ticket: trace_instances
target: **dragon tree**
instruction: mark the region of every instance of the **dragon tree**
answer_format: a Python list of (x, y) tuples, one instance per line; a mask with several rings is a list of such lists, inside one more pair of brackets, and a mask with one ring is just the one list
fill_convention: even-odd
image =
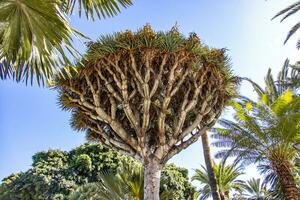
[(140, 160), (144, 165), (144, 189), (145, 193), (144, 198), (148, 200), (159, 200), (159, 193), (160, 171), (162, 166), (173, 156), (193, 143), (214, 124), (226, 104), (235, 93), (236, 79), (231, 72), (225, 50), (211, 48), (201, 43), (197, 35), (193, 33), (186, 37), (179, 33), (176, 27), (167, 32), (155, 32), (147, 25), (136, 32), (126, 31), (100, 37), (98, 41), (88, 44), (88, 49), (72, 75), (65, 78), (58, 78), (56, 82), (56, 88), (59, 92), (59, 100), (62, 108), (72, 112), (71, 125), (77, 130), (86, 130), (87, 138), (94, 141), (98, 141), (112, 149)]

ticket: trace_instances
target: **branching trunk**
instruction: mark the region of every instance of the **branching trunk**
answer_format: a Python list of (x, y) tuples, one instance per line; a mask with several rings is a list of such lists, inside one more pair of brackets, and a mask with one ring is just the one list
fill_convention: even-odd
[(208, 175), (209, 180), (209, 184), (211, 189), (213, 200), (221, 200), (220, 193), (219, 195), (219, 190), (216, 179), (212, 164), (212, 162), (210, 154), (210, 148), (208, 139), (208, 135), (206, 131), (201, 137), (202, 137), (202, 141), (203, 151), (206, 167)]
[(275, 168), (279, 181), (281, 188), (286, 200), (300, 200), (300, 193), (296, 186), (296, 182), (294, 177), (292, 173), (291, 167), (291, 163), (289, 161), (285, 161), (279, 160), (281, 161), (273, 161), (273, 167)]
[[(132, 156), (145, 163), (145, 193), (144, 198), (148, 200), (159, 200), (159, 192), (160, 169), (170, 158), (198, 140), (201, 135), (208, 129), (213, 126), (227, 102), (232, 98), (233, 94), (226, 89), (235, 85), (236, 81), (235, 76), (228, 78), (229, 73), (224, 71), (227, 67), (227, 59), (224, 49), (211, 49), (201, 43), (197, 35), (191, 34), (189, 38), (184, 38), (175, 28), (166, 33), (156, 33), (148, 25), (137, 32), (127, 31), (107, 37), (103, 37), (99, 41), (89, 45), (85, 61), (79, 64), (85, 66), (79, 67), (76, 71), (71, 70), (73, 77), (63, 78), (58, 78), (56, 87), (59, 91), (61, 104), (64, 109), (72, 111), (72, 126), (77, 130), (86, 130), (87, 138), (94, 141), (99, 141), (106, 146), (124, 154)], [(198, 126), (199, 132), (194, 132)]]
[(155, 162), (147, 162), (146, 164), (145, 162), (144, 179), (144, 200), (159, 200), (159, 191), (160, 185), (161, 169), (161, 165)]

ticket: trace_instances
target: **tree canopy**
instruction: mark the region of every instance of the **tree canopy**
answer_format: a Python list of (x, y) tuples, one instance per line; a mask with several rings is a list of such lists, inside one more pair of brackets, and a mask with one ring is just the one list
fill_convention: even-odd
[(76, 68), (76, 73), (63, 79), (58, 77), (55, 86), (59, 93), (59, 101), (62, 108), (72, 112), (71, 125), (77, 130), (85, 130), (88, 139), (99, 142), (121, 153), (134, 157), (142, 162), (145, 167), (145, 194), (156, 196), (144, 198), (149, 199), (159, 199), (159, 187), (160, 169), (170, 158), (196, 141), (208, 129), (213, 125), (225, 106), (235, 94), (236, 79), (230, 69), (227, 56), (224, 49), (213, 49), (203, 45), (197, 35), (193, 33), (186, 37), (179, 33), (176, 27), (167, 32), (156, 32), (152, 30), (151, 26), (147, 25), (136, 32), (126, 31), (100, 37), (98, 41), (89, 44), (87, 52)]
[[(193, 34), (186, 38), (178, 32), (175, 28), (168, 32), (154, 32), (148, 25), (136, 32), (127, 31), (101, 37), (98, 41), (90, 44), (84, 58), (78, 65), (76, 74), (70, 78), (58, 79), (56, 87), (60, 93), (60, 103), (63, 109), (72, 111), (72, 127), (78, 130), (86, 130), (88, 139), (100, 141), (105, 145), (144, 161), (151, 157), (157, 159), (160, 163), (164, 163), (171, 157), (195, 141), (201, 134), (205, 130), (214, 124), (215, 120), (220, 114), (222, 109), (235, 92), (235, 80), (229, 68), (227, 57), (223, 49), (210, 49), (202, 44), (197, 36)], [(198, 126), (202, 128), (196, 135), (192, 132)], [(186, 136), (190, 136), (188, 140), (183, 142)]]
[[(102, 181), (103, 173), (108, 171), (114, 175), (120, 170), (120, 167), (123, 162), (128, 164), (131, 170), (135, 170), (134, 165), (142, 165), (130, 158), (125, 157), (100, 145), (94, 145), (84, 144), (68, 152), (57, 150), (50, 150), (37, 153), (33, 156), (32, 168), (24, 172), (13, 174), (3, 179), (0, 188), (0, 200), (9, 200), (13, 199), (18, 200), (38, 200), (67, 199), (76, 196), (76, 193), (69, 197), (69, 195), (78, 189), (81, 191), (80, 195), (92, 195), (92, 191), (94, 187), (88, 189), (86, 184), (98, 183)], [(194, 188), (189, 181), (187, 169), (177, 167), (174, 165), (167, 165), (163, 170), (162, 175), (161, 192), (170, 190), (174, 191), (175, 199), (179, 200), (193, 195)], [(82, 190), (87, 192), (83, 194)]]

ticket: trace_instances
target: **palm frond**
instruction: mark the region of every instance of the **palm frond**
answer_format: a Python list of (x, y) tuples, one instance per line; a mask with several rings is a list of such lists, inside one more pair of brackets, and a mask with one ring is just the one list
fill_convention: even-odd
[[(221, 194), (225, 194), (230, 192), (231, 191), (241, 191), (243, 187), (243, 181), (237, 179), (239, 176), (243, 174), (242, 170), (243, 170), (242, 166), (237, 164), (229, 165), (226, 164), (226, 159), (223, 159), (220, 163), (220, 164), (213, 163), (213, 168), (215, 172), (217, 184)], [(195, 170), (195, 174), (192, 176), (192, 180), (200, 182), (203, 186), (202, 187), (198, 192), (199, 199), (206, 199), (210, 197), (211, 195), (211, 189), (209, 185), (209, 179), (207, 171), (205, 167), (201, 165), (201, 168)]]
[[(274, 19), (278, 17), (283, 15), (283, 19), (282, 17), (281, 22), (283, 21), (292, 15), (296, 13), (300, 10), (300, 2), (298, 1), (293, 4), (282, 10), (275, 15), (272, 19)], [(289, 40), (291, 36), (295, 34), (295, 33), (300, 27), (300, 22), (298, 23), (292, 27), (287, 35), (286, 40), (285, 38), (284, 44), (286, 44), (288, 40)], [(298, 49), (300, 46), (300, 41), (298, 41), (297, 46)]]
[[(272, 19), (272, 20), (288, 12), (289, 13), (292, 11), (296, 10), (296, 13), (300, 8), (300, 2), (298, 1), (293, 4), (282, 10), (275, 15)], [(281, 20), (283, 21), (286, 17), (286, 16)]]
[(64, 14), (57, 7), (56, 1), (30, 0), (15, 1), (13, 0), (0, 0), (0, 22), (2, 31), (0, 33), (0, 56), (1, 78), (5, 78), (10, 76), (17, 81), (25, 80), (27, 83), (30, 78), (31, 84), (35, 78), (38, 84), (44, 83), (47, 79), (51, 79), (54, 74), (60, 73), (61, 66), (71, 66), (72, 64), (67, 55), (77, 58), (79, 54), (72, 46), (72, 36), (77, 35), (71, 27)]
[(80, 17), (81, 17), (83, 12), (85, 14), (86, 18), (94, 20), (95, 16), (99, 18), (103, 18), (110, 17), (117, 15), (121, 10), (121, 7), (125, 8), (133, 4), (131, 0), (61, 0), (61, 5), (60, 5), (65, 12), (69, 14), (75, 13), (74, 12), (75, 8), (78, 8), (78, 12)]
[(296, 32), (300, 27), (300, 22), (296, 24), (290, 29), (290, 31), (288, 33), (284, 42), (284, 44), (286, 44), (288, 40), (289, 40), (291, 36), (295, 34)]

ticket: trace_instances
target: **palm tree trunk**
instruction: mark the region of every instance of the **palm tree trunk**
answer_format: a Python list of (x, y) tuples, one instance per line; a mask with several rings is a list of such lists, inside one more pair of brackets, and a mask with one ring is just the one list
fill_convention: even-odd
[(296, 186), (296, 182), (294, 177), (292, 173), (291, 166), (292, 166), (290, 162), (286, 160), (285, 161), (279, 160), (275, 160), (277, 161), (272, 161), (272, 164), (275, 169), (276, 172), (279, 179), (279, 181), (281, 188), (286, 200), (300, 200), (300, 193)]
[(225, 195), (221, 193), (220, 196), (220, 200), (225, 200)]
[(202, 142), (203, 150), (205, 161), (207, 171), (209, 179), (209, 184), (211, 189), (213, 200), (221, 200), (217, 183), (215, 175), (212, 164), (212, 160), (210, 154), (210, 148), (208, 139), (208, 135), (206, 131), (201, 137), (202, 137)]
[(144, 200), (159, 200), (159, 193), (160, 183), (161, 169), (161, 165), (156, 162), (151, 162), (151, 161), (149, 162), (145, 162), (144, 179)]

